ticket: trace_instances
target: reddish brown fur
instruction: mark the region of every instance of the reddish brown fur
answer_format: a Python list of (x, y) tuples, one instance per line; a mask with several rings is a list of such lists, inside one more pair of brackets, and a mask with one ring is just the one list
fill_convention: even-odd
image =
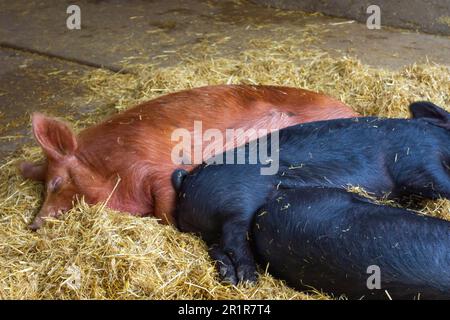
[[(172, 163), (171, 152), (176, 143), (171, 141), (171, 133), (178, 128), (186, 128), (192, 132), (194, 121), (202, 121), (203, 131), (209, 128), (217, 128), (223, 132), (228, 128), (265, 128), (273, 130), (300, 123), (320, 120), (359, 116), (352, 109), (342, 103), (323, 95), (300, 89), (269, 86), (229, 86), (224, 85), (204, 87), (173, 93), (142, 104), (117, 115), (97, 125), (87, 128), (75, 137), (64, 123), (38, 114), (33, 115), (33, 131), (48, 158), (47, 164), (41, 167), (24, 163), (21, 168), (24, 176), (30, 178), (41, 179), (45, 176), (47, 187), (46, 199), (33, 227), (38, 228), (42, 223), (42, 217), (58, 215), (58, 209), (66, 210), (70, 208), (74, 194), (83, 195), (89, 204), (104, 201), (111, 195), (108, 203), (109, 207), (139, 215), (154, 215), (166, 223), (173, 223), (172, 214), (174, 194), (170, 181), (170, 176), (174, 169), (181, 166)], [(55, 191), (55, 177), (61, 177), (64, 182), (59, 184)], [(183, 166), (189, 170), (193, 166)]]

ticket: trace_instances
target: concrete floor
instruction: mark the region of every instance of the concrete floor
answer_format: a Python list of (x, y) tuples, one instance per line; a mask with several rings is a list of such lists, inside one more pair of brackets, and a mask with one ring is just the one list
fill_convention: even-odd
[(82, 13), (82, 30), (68, 30), (65, 25), (67, 7), (73, 1), (45, 0), (37, 2), (0, 0), (0, 160), (12, 153), (22, 144), (30, 141), (29, 113), (38, 111), (71, 118), (78, 118), (90, 111), (104, 107), (106, 102), (98, 101), (87, 101), (84, 97), (85, 87), (75, 80), (84, 72), (100, 67), (116, 71), (122, 68), (124, 58), (133, 57), (134, 61), (158, 63), (163, 66), (177, 63), (179, 55), (189, 54), (189, 47), (205, 41), (213, 45), (225, 37), (230, 37), (222, 46), (221, 55), (236, 56), (247, 47), (250, 39), (271, 39), (275, 41), (281, 36), (290, 35), (295, 38), (304, 36), (305, 27), (313, 26), (320, 31), (321, 44), (316, 45), (336, 56), (347, 54), (359, 57), (363, 62), (374, 66), (395, 69), (407, 64), (427, 59), (450, 67), (450, 38), (395, 29), (368, 30), (364, 24), (318, 15), (306, 15), (299, 13), (289, 13), (256, 5), (245, 1), (159, 0), (131, 0), (126, 2), (115, 0), (87, 0), (77, 1)]

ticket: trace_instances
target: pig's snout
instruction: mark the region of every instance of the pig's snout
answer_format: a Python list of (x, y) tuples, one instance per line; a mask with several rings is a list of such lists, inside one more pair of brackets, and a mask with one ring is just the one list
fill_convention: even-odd
[(66, 211), (61, 209), (56, 211), (52, 211), (49, 213), (44, 213), (40, 212), (35, 218), (32, 223), (28, 225), (28, 228), (34, 231), (35, 231), (41, 228), (45, 222), (46, 217), (47, 218), (60, 218), (63, 213)]
[(35, 231), (42, 227), (42, 226), (44, 222), (42, 218), (40, 217), (36, 217), (33, 221), (28, 227), (30, 230)]

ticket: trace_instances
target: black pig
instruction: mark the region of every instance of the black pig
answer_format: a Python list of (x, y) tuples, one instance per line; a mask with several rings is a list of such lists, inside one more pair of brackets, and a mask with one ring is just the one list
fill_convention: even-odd
[[(173, 185), (179, 192), (175, 215), (178, 227), (183, 231), (199, 233), (210, 246), (213, 260), (231, 260), (236, 269), (221, 268), (221, 277), (233, 283), (245, 280), (255, 281), (255, 266), (247, 238), (253, 215), (276, 190), (320, 186), (342, 188), (348, 185), (358, 185), (379, 196), (386, 193), (395, 198), (413, 194), (433, 199), (439, 197), (450, 197), (449, 161), (450, 157), (450, 114), (432, 103), (418, 102), (410, 105), (413, 119), (382, 119), (373, 117), (324, 121), (293, 126), (279, 131), (279, 171), (273, 175), (261, 175), (261, 169), (266, 163), (233, 165), (227, 164), (211, 164), (199, 166), (190, 175), (180, 169), (173, 174)], [(234, 150), (235, 157), (242, 151), (248, 161), (250, 150), (245, 146)], [(271, 135), (268, 139), (270, 147)]]
[[(268, 265), (270, 274), (285, 280), (290, 285), (301, 290), (313, 288), (336, 295), (345, 294), (348, 298), (437, 299), (450, 299), (450, 222), (416, 213), (404, 209), (375, 204), (360, 196), (339, 189), (314, 187), (279, 191), (255, 216), (252, 228), (254, 251), (261, 265)], [(372, 286), (381, 285), (376, 288), (369, 289), (367, 282)], [(369, 276), (379, 276), (380, 282)], [(223, 268), (232, 268), (232, 265), (223, 265)]]

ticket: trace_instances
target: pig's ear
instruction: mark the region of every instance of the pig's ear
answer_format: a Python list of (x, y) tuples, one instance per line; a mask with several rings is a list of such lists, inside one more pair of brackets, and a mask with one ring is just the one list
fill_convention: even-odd
[(186, 170), (182, 169), (176, 169), (173, 173), (171, 177), (172, 184), (177, 193), (178, 192), (181, 191), (180, 190), (185, 177), (189, 174), (188, 173)]
[(70, 128), (63, 122), (53, 118), (47, 117), (39, 113), (33, 113), (32, 120), (33, 132), (36, 139), (41, 146), (48, 157), (57, 160), (74, 153), (77, 147), (76, 137)]
[(417, 119), (418, 118), (422, 119), (431, 123), (438, 126), (448, 129), (450, 129), (450, 115), (447, 111), (440, 107), (430, 102), (424, 101), (415, 102), (410, 104), (409, 108), (413, 118)]
[(21, 173), (24, 178), (33, 180), (38, 181), (44, 181), (46, 177), (47, 169), (47, 164), (40, 164), (29, 162), (23, 162), (19, 164), (19, 169)]

